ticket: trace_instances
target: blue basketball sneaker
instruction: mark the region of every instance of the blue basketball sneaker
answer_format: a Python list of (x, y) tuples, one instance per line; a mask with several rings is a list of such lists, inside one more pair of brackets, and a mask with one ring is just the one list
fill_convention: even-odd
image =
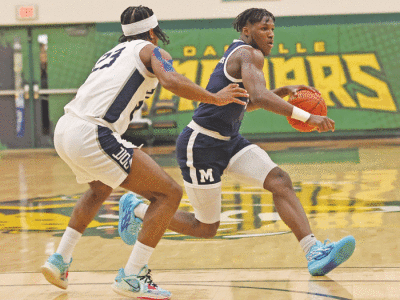
[(118, 228), (119, 234), (121, 238), (125, 243), (129, 245), (133, 245), (136, 241), (138, 236), (139, 231), (143, 222), (140, 218), (135, 217), (134, 210), (136, 206), (144, 202), (136, 198), (135, 194), (130, 192), (122, 196), (119, 201), (119, 219)]
[(43, 266), (41, 267), (41, 271), (47, 281), (56, 286), (62, 289), (66, 289), (68, 285), (68, 270), (73, 259), (71, 259), (70, 263), (65, 263), (62, 256), (58, 253), (54, 253), (54, 254), (50, 256)]
[(355, 247), (355, 240), (353, 236), (348, 236), (337, 242), (327, 244), (328, 240), (326, 240), (323, 245), (319, 240), (315, 245), (311, 247), (310, 251), (307, 253), (306, 257), (308, 261), (308, 269), (311, 275), (316, 276), (321, 276), (325, 275), (332, 270), (344, 262), (353, 254)]
[(161, 288), (156, 284), (152, 282), (150, 271), (146, 264), (137, 275), (132, 275), (126, 276), (123, 269), (121, 268), (118, 273), (113, 284), (112, 285), (112, 289), (117, 293), (124, 296), (131, 297), (135, 297), (139, 299), (162, 299), (166, 300), (171, 298), (171, 293), (168, 291)]

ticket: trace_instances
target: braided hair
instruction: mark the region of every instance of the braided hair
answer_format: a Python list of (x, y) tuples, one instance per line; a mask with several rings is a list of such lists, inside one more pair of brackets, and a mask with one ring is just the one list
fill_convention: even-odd
[[(141, 5), (139, 6), (131, 6), (124, 10), (120, 17), (121, 24), (125, 25), (143, 20), (153, 15), (155, 13), (149, 8)], [(151, 39), (149, 31), (135, 35), (129, 36), (122, 35), (119, 39), (119, 43), (125, 42), (129, 40), (134, 40), (138, 39), (149, 40)], [(155, 34), (165, 45), (169, 44), (169, 38), (161, 29), (158, 25), (153, 29)]]
[(251, 8), (244, 11), (238, 15), (235, 19), (233, 23), (233, 26), (236, 31), (241, 32), (244, 26), (245, 27), (247, 23), (248, 21), (250, 24), (254, 24), (261, 21), (266, 15), (268, 19), (272, 19), (275, 23), (275, 18), (273, 14), (265, 9), (261, 8)]

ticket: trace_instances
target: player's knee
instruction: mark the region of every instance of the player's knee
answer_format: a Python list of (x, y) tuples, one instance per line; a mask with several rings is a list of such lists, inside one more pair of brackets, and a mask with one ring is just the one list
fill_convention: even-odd
[(179, 186), (176, 182), (172, 182), (169, 188), (168, 193), (168, 197), (170, 204), (176, 207), (176, 209), (179, 205), (183, 195), (183, 191), (181, 186)]
[(101, 203), (105, 201), (107, 197), (111, 194), (112, 190), (112, 188), (106, 185), (99, 181), (94, 181), (89, 183), (89, 187), (90, 187), (89, 193), (91, 194), (91, 199), (96, 202), (101, 202)]
[(293, 191), (293, 186), (289, 174), (278, 167), (273, 169), (267, 177), (264, 183), (264, 188), (276, 195), (284, 195), (288, 193)]
[(219, 222), (213, 224), (209, 224), (201, 223), (201, 237), (206, 239), (210, 239), (216, 236), (217, 231), (219, 227)]

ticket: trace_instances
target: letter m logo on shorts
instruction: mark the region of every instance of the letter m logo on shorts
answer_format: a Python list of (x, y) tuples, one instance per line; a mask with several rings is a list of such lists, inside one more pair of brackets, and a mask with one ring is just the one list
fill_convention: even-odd
[(206, 180), (212, 182), (214, 182), (214, 179), (212, 175), (212, 169), (210, 168), (211, 169), (207, 169), (207, 172), (202, 169), (199, 170), (201, 177), (201, 178), (200, 182), (204, 183)]

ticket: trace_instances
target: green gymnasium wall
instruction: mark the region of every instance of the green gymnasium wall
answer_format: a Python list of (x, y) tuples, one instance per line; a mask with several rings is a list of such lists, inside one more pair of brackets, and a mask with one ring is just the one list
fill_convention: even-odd
[[(336, 133), (298, 133), (288, 125), (286, 118), (263, 110), (247, 113), (244, 118), (241, 130), (242, 134), (250, 138), (318, 138), (348, 136), (354, 137), (392, 135), (397, 135), (400, 124), (399, 104), (400, 98), (400, 89), (397, 83), (400, 73), (400, 55), (398, 50), (400, 46), (400, 15), (394, 14), (378, 15), (298, 17), (276, 18), (275, 45), (270, 56), (265, 59), (264, 73), (267, 80), (267, 87), (271, 89), (285, 85), (298, 84), (312, 85), (321, 91), (328, 106), (328, 115), (336, 121)], [(175, 69), (197, 83), (205, 87), (212, 71), (225, 49), (239, 34), (231, 28), (232, 20), (202, 20), (184, 24), (169, 21), (164, 24), (172, 43), (164, 47), (173, 56)], [(175, 96), (161, 87), (157, 92), (150, 106), (158, 99), (174, 100), (178, 108), (178, 112), (172, 118), (178, 122), (178, 133), (189, 121), (196, 103)], [(104, 32), (118, 30), (119, 24), (98, 24), (97, 31)], [(156, 120), (166, 116), (149, 115)]]
[[(374, 15), (298, 17), (281, 17), (276, 19), (275, 45), (270, 56), (265, 59), (264, 71), (267, 81), (267, 87), (271, 89), (290, 84), (305, 84), (315, 86), (321, 91), (328, 106), (328, 116), (336, 121), (336, 133), (299, 133), (290, 127), (285, 118), (266, 111), (260, 110), (245, 114), (241, 131), (244, 136), (255, 139), (320, 138), (382, 136), (397, 135), (400, 124), (400, 86), (396, 83), (400, 75), (400, 14), (378, 14)], [(48, 53), (48, 76), (50, 89), (77, 89), (84, 81), (94, 64), (101, 55), (115, 45), (121, 33), (119, 23), (103, 23), (84, 26), (85, 34), (81, 36), (71, 35), (71, 31), (76, 25), (34, 27), (33, 31), (34, 51), (34, 78), (39, 81), (39, 48), (35, 44), (38, 34), (47, 34), (49, 42)], [(210, 74), (227, 46), (240, 35), (231, 27), (232, 19), (204, 20), (166, 21), (160, 23), (170, 37), (171, 44), (164, 47), (173, 56), (175, 69), (197, 83), (205, 87)], [(154, 97), (148, 100), (149, 112), (146, 116), (154, 121), (167, 120), (175, 121), (178, 127), (174, 130), (162, 130), (158, 132), (160, 137), (166, 134), (175, 137), (189, 121), (197, 103), (173, 95), (159, 86)], [(51, 95), (50, 100), (50, 118), (53, 127), (63, 112), (63, 106), (70, 101), (73, 95)], [(23, 43), (27, 43), (23, 28), (0, 28), (0, 42), (9, 44), (16, 34), (24, 36)], [(165, 113), (155, 114), (153, 109), (159, 99), (174, 101), (178, 112), (171, 114)], [(29, 74), (28, 70), (27, 55), (25, 50), (24, 74)]]

